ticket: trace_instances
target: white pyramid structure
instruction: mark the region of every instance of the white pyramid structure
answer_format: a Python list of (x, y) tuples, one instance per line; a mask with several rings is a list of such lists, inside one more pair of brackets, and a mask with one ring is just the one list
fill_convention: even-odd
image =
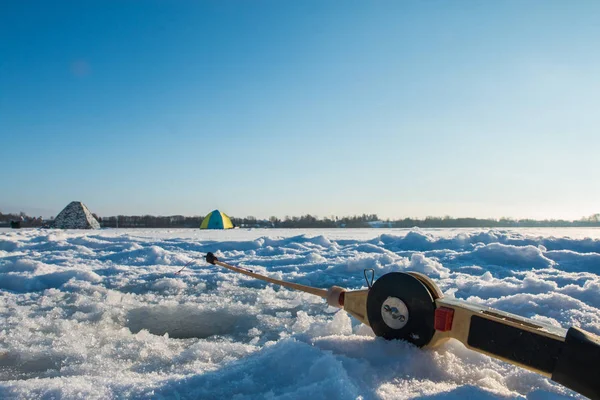
[(100, 229), (100, 225), (86, 206), (81, 201), (73, 201), (61, 211), (55, 219), (53, 225), (54, 228), (63, 229)]

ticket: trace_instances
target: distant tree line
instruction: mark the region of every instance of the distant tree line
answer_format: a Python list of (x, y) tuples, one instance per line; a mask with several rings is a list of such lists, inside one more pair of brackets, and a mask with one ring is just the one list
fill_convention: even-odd
[(40, 227), (44, 225), (44, 220), (41, 216), (37, 217), (31, 217), (27, 215), (23, 212), (18, 213), (9, 213), (7, 214), (0, 212), (0, 227), (7, 227), (11, 226), (11, 222), (16, 223), (21, 227)]
[[(406, 218), (402, 220), (392, 221), (392, 227), (401, 228), (408, 228), (416, 226), (426, 228), (467, 228), (506, 227), (585, 227), (600, 226), (600, 222), (597, 217), (594, 219), (584, 218), (573, 221), (556, 219), (544, 220), (503, 218), (497, 219), (457, 218), (447, 217), (427, 217), (424, 219), (418, 219)], [(600, 214), (595, 215), (600, 216)]]
[[(413, 218), (407, 218), (396, 220), (381, 220), (376, 213), (342, 217), (333, 216), (322, 218), (307, 214), (302, 216), (287, 216), (283, 219), (273, 216), (268, 219), (261, 219), (251, 216), (243, 218), (231, 217), (232, 222), (235, 226), (245, 228), (363, 228), (377, 227), (408, 228), (416, 227), (429, 228), (489, 228), (498, 227), (502, 228), (519, 227), (600, 227), (600, 213), (574, 221), (564, 220), (555, 220), (513, 219), (509, 218), (491, 219), (439, 217), (430, 216), (423, 219)], [(189, 217), (180, 215), (170, 216), (154, 216), (150, 215), (134, 216), (121, 215), (117, 216), (99, 217), (93, 214), (103, 228), (198, 228), (205, 216), (195, 216)], [(4, 214), (0, 211), (0, 227), (9, 227), (11, 221), (20, 221), (21, 227), (50, 227), (53, 219), (46, 220), (41, 217), (31, 217), (22, 212), (18, 214)]]
[(203, 216), (198, 216), (188, 217), (180, 215), (170, 216), (153, 216), (149, 215), (137, 216), (130, 216), (120, 215), (118, 216), (114, 216), (97, 218), (102, 227), (113, 228), (194, 228), (198, 228), (204, 218)]
[(291, 217), (287, 216), (283, 219), (273, 216), (266, 220), (259, 220), (254, 217), (238, 218), (232, 218), (232, 222), (237, 226), (246, 227), (300, 228), (368, 228), (375, 227), (408, 228), (416, 227), (429, 228), (474, 228), (505, 227), (600, 227), (600, 213), (574, 221), (553, 219), (549, 220), (519, 219), (504, 218), (496, 219), (463, 218), (441, 217), (430, 216), (423, 219), (413, 218), (407, 218), (396, 220), (382, 220), (375, 214), (364, 214), (360, 216), (342, 217), (333, 216), (321, 219), (308, 214), (300, 217)]
[[(302, 216), (285, 216), (282, 220), (274, 215), (268, 219), (260, 219), (253, 216), (241, 217), (230, 217), (235, 227), (250, 228), (360, 228), (381, 227), (404, 228), (420, 227), (425, 228), (467, 228), (512, 227), (587, 227), (600, 226), (600, 213), (574, 221), (552, 219), (551, 220), (517, 219), (506, 218), (492, 219), (437, 217), (430, 216), (423, 219), (413, 218), (407, 218), (396, 220), (381, 220), (377, 214), (367, 214), (341, 217), (333, 216), (322, 218), (307, 214)], [(205, 216), (186, 217), (181, 215), (173, 216), (127, 216), (116, 216), (97, 218), (103, 227), (136, 228), (198, 228)]]
[(285, 228), (319, 228), (354, 227), (358, 228), (363, 227), (370, 227), (369, 222), (378, 221), (377, 214), (364, 214), (361, 216), (346, 217), (340, 218), (334, 216), (321, 219), (308, 214), (299, 217), (295, 216), (291, 217), (287, 215), (283, 220), (275, 216), (271, 216), (268, 220), (261, 220), (251, 216), (244, 218), (231, 217), (232, 223), (237, 226), (242, 227), (262, 227)]

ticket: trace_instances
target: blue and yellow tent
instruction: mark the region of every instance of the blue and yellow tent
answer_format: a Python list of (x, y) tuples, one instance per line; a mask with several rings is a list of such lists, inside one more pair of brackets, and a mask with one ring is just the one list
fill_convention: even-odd
[(234, 227), (230, 219), (227, 215), (223, 213), (218, 210), (214, 210), (205, 217), (200, 226), (200, 229), (230, 229)]

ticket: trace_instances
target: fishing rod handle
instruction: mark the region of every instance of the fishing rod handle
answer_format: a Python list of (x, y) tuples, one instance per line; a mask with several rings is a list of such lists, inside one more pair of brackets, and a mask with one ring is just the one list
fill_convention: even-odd
[(598, 337), (572, 326), (568, 331), (563, 345), (562, 350), (552, 375), (552, 380), (588, 397), (592, 399), (600, 399), (600, 341)]
[(436, 331), (430, 345), (435, 345), (451, 337), (460, 341), (467, 347), (474, 350), (539, 373), (566, 387), (571, 389), (592, 399), (600, 399), (600, 338), (592, 334), (574, 327), (566, 330), (516, 315), (454, 299), (441, 298), (436, 300), (436, 311), (435, 318)]

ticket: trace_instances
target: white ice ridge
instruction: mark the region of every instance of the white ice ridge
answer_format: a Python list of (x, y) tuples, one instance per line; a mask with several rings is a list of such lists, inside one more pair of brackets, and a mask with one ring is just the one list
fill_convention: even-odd
[[(98, 231), (26, 230), (0, 230), (0, 399), (56, 398), (211, 399), (312, 399), (499, 398), (564, 399), (577, 395), (541, 376), (468, 350), (452, 340), (440, 349), (418, 349), (404, 342), (376, 339), (370, 329), (314, 296), (284, 289), (205, 264), (201, 258), (210, 250), (223, 260), (278, 278), (322, 288), (337, 285), (352, 289), (365, 287), (363, 268), (373, 268), (377, 278), (388, 272), (413, 270), (425, 273), (434, 279), (446, 294), (564, 327), (577, 326), (600, 335), (600, 232), (593, 230), (369, 230), (241, 230), (219, 231), (179, 230), (104, 230)], [(178, 275), (174, 274), (191, 260), (199, 260)]]

